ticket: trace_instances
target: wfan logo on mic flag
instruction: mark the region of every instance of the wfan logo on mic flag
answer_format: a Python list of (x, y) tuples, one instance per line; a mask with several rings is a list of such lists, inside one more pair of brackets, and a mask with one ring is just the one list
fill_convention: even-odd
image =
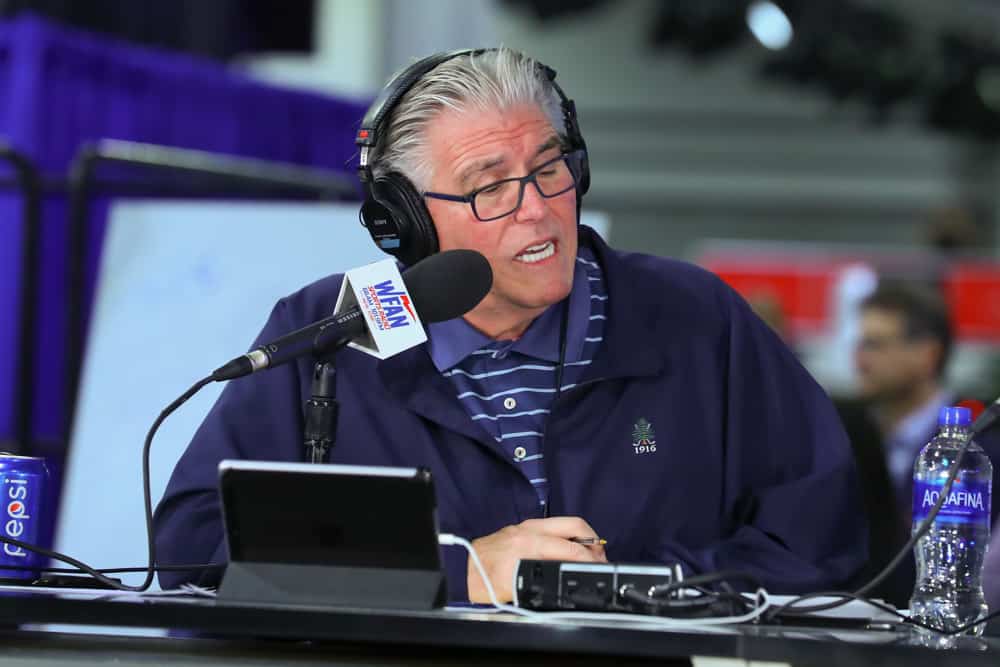
[(365, 318), (367, 330), (366, 335), (351, 342), (349, 346), (383, 359), (420, 344), (426, 341), (426, 335), (409, 293), (394, 260), (388, 259), (351, 270), (346, 273), (334, 313), (340, 313), (357, 306)]
[(372, 311), (371, 319), (382, 330), (397, 328), (411, 325), (417, 319), (409, 296), (402, 287), (390, 279), (362, 288), (365, 295), (364, 308)]

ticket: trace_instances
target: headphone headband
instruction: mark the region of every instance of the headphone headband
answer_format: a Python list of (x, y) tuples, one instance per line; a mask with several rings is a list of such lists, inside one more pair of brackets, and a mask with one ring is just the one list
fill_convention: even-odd
[(468, 54), (477, 55), (487, 49), (465, 49), (430, 55), (414, 63), (395, 76), (383, 89), (366, 112), (356, 136), (356, 144), (360, 147), (372, 147), (376, 145), (381, 134), (383, 124), (388, 114), (419, 79), (442, 63), (459, 56)]

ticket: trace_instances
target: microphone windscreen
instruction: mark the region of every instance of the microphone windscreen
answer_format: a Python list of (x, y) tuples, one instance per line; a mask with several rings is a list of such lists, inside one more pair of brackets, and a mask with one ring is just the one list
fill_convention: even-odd
[(489, 292), (492, 286), (493, 276), (489, 263), (481, 253), (466, 249), (457, 249), (432, 254), (406, 270), (402, 276), (422, 322), (429, 323), (453, 319), (461, 316), (474, 308)]

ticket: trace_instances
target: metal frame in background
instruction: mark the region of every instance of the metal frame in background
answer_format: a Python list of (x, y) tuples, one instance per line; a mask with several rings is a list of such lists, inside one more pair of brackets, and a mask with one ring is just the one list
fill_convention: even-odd
[(37, 308), (40, 235), (41, 178), (37, 169), (32, 161), (0, 140), (0, 159), (8, 163), (15, 171), (16, 185), (22, 196), (22, 236), (20, 269), (19, 326), (17, 349), (15, 351), (15, 369), (13, 440), (3, 446), (16, 454), (27, 455), (32, 454), (35, 378)]
[(101, 181), (97, 176), (97, 168), (103, 164), (120, 164), (147, 169), (154, 174), (178, 176), (184, 174), (205, 177), (211, 182), (205, 187), (180, 188), (169, 185), (124, 186), (125, 196), (164, 196), (253, 195), (272, 198), (314, 198), (324, 202), (358, 198), (357, 184), (339, 171), (303, 167), (293, 164), (143, 143), (105, 139), (81, 146), (72, 162), (69, 177), (69, 215), (67, 235), (67, 304), (66, 369), (64, 380), (64, 396), (63, 435), (67, 443), (72, 435), (86, 333), (84, 306), (86, 290), (85, 267), (90, 216), (89, 204), (92, 194), (113, 194), (117, 183)]

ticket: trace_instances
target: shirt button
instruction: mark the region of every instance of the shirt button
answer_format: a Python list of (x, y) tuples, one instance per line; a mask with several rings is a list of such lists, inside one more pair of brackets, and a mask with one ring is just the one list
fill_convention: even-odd
[(519, 446), (514, 449), (514, 454), (515, 460), (520, 461), (525, 457), (527, 453), (525, 448), (523, 446)]
[(503, 403), (504, 407), (508, 410), (512, 410), (516, 407), (517, 403), (515, 399), (511, 397), (507, 397)]

